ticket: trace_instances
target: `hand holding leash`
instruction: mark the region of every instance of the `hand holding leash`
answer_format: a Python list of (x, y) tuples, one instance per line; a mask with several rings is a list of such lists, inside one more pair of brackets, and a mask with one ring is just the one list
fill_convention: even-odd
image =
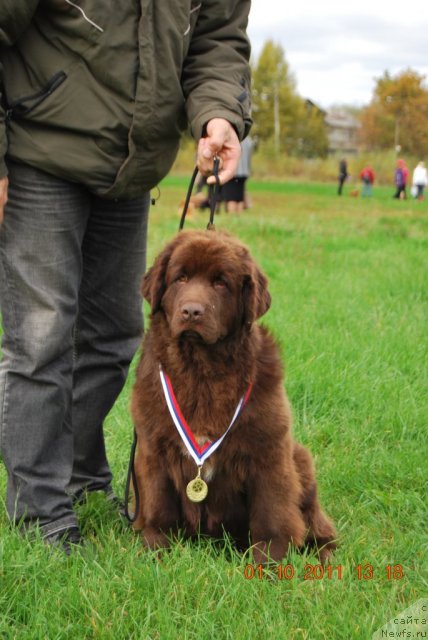
[(202, 175), (210, 176), (207, 181), (208, 184), (215, 184), (215, 179), (211, 174), (214, 157), (218, 157), (220, 161), (218, 174), (220, 184), (224, 184), (235, 176), (241, 152), (240, 143), (236, 132), (232, 125), (226, 120), (222, 118), (214, 118), (208, 122), (206, 129), (206, 136), (200, 139), (198, 145), (197, 162), (198, 168)]

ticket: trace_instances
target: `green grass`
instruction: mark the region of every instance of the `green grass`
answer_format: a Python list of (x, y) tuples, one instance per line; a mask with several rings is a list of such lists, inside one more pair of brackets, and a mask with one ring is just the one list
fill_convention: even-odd
[[(295, 576), (291, 581), (266, 575), (247, 580), (243, 574), (250, 557), (237, 554), (227, 542), (179, 542), (159, 560), (145, 550), (101, 496), (95, 495), (79, 509), (79, 518), (90, 543), (84, 552), (68, 559), (48, 551), (39, 540), (32, 544), (10, 529), (4, 511), (0, 513), (0, 638), (35, 639), (213, 639), (369, 639), (375, 630), (428, 592), (426, 526), (428, 378), (427, 328), (428, 202), (393, 202), (390, 188), (377, 188), (372, 200), (335, 196), (335, 185), (249, 182), (254, 207), (237, 218), (221, 214), (216, 223), (218, 228), (226, 228), (246, 242), (269, 277), (274, 304), (263, 321), (277, 335), (286, 365), (288, 393), (293, 407), (295, 437), (310, 448), (316, 459), (322, 504), (337, 524), (341, 544), (331, 565), (342, 569), (320, 580), (303, 580), (305, 564), (316, 564), (316, 558), (293, 553), (286, 561), (294, 566)], [(132, 429), (128, 407), (132, 376), (106, 423), (106, 437), (117, 493), (123, 494)], [(178, 227), (177, 207), (187, 187), (187, 178), (169, 177), (161, 186), (161, 196), (151, 214), (149, 262)], [(386, 566), (401, 564), (405, 577), (388, 580)], [(373, 579), (358, 579), (357, 565), (373, 565)], [(205, 226), (208, 215), (200, 213), (185, 228)], [(0, 491), (3, 496), (7, 474), (0, 467)]]

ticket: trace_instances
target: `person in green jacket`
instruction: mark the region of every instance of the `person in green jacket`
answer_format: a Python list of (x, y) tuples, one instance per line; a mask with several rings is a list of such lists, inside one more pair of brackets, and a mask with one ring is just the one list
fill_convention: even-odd
[(123, 386), (131, 360), (139, 344), (143, 326), (139, 285), (145, 268), (149, 192), (169, 171), (177, 152), (181, 134), (188, 126), (198, 143), (197, 164), (202, 174), (210, 175), (215, 154), (220, 157), (220, 183), (233, 177), (239, 160), (240, 142), (250, 129), (249, 64), (250, 47), (246, 33), (250, 0), (137, 0), (112, 3), (107, 0), (1, 0), (0, 11), (0, 299), (3, 323), (2, 360), (0, 367), (0, 447), (8, 478), (6, 504), (10, 521), (32, 532), (36, 526), (47, 543), (61, 544), (66, 552), (82, 540), (73, 504), (87, 492), (103, 490), (108, 497), (114, 497), (103, 435), (103, 422)]

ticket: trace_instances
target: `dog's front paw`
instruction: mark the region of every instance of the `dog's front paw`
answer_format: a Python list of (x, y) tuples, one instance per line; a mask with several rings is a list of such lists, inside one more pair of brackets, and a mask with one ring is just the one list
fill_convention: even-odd
[(253, 559), (255, 564), (267, 564), (271, 559), (269, 545), (267, 542), (257, 542), (252, 548)]
[(279, 540), (273, 540), (267, 541), (259, 541), (252, 546), (253, 559), (255, 564), (260, 564), (267, 565), (271, 563), (280, 563), (287, 554), (289, 549), (290, 543)]
[(338, 545), (334, 540), (330, 539), (331, 540), (321, 540), (317, 541), (320, 546), (317, 549), (317, 554), (322, 565), (327, 565), (331, 561), (331, 557), (336, 549)]
[(144, 546), (149, 549), (153, 549), (168, 548), (170, 545), (170, 541), (166, 534), (152, 527), (146, 527), (141, 533), (142, 541)]

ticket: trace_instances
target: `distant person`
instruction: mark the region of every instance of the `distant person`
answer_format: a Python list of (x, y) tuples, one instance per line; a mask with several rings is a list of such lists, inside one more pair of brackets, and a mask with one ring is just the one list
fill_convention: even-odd
[(424, 199), (424, 189), (428, 182), (428, 175), (427, 170), (423, 161), (420, 161), (414, 170), (413, 175), (412, 183), (414, 190), (414, 197), (419, 200)]
[[(403, 163), (403, 168), (405, 184), (405, 190), (406, 190), (409, 179), (410, 172), (404, 160)], [(406, 192), (406, 197), (407, 195), (407, 190)]]
[(399, 199), (406, 199), (407, 197), (406, 187), (409, 173), (408, 169), (403, 159), (398, 159), (396, 165), (395, 173), (394, 176), (396, 188), (396, 191), (393, 197)]
[(251, 159), (254, 146), (253, 140), (249, 136), (241, 142), (241, 154), (235, 177), (223, 185), (221, 191), (221, 198), (225, 203), (226, 212), (231, 213), (238, 213), (242, 212), (244, 208), (248, 208), (248, 197), (246, 191), (246, 183), (251, 173)]
[(343, 187), (344, 183), (348, 177), (347, 162), (344, 158), (340, 161), (339, 165), (338, 186), (338, 195), (342, 195)]
[(371, 167), (367, 164), (360, 173), (360, 178), (362, 182), (362, 191), (361, 193), (362, 197), (372, 197), (372, 189), (375, 177), (374, 173)]

